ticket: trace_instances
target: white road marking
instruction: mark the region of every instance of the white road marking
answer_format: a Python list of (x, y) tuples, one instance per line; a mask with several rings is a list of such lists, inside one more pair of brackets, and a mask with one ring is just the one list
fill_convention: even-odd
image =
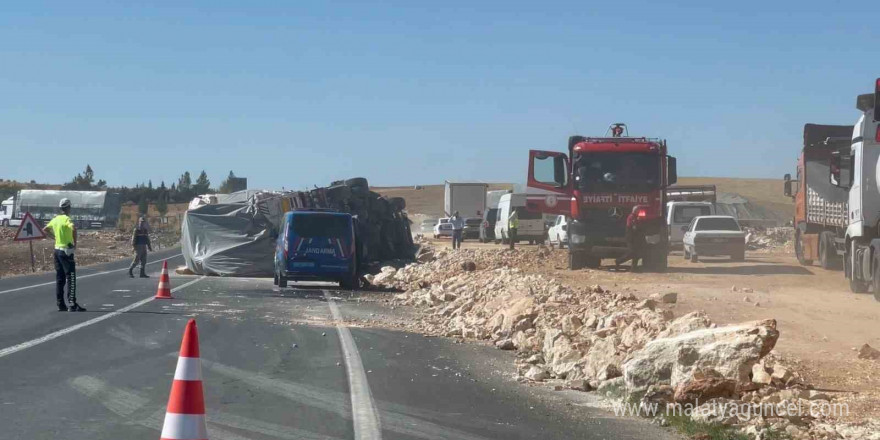
[[(156, 299), (152, 296), (132, 304), (114, 311), (83, 322), (57, 331), (38, 338), (9, 347), (0, 350), (0, 358), (35, 346), (50, 341), (78, 330), (117, 316), (137, 308)], [(189, 286), (205, 278), (204, 276), (190, 281), (171, 290), (172, 293)]]
[[(39, 287), (47, 286), (56, 284), (55, 280), (50, 282), (42, 283), (33, 285), (0, 291), (0, 295), (13, 292)], [(77, 280), (102, 275), (126, 271), (129, 270), (126, 268), (122, 268), (120, 269), (112, 270), (77, 276)], [(160, 263), (165, 260), (175, 258), (180, 256), (183, 254), (177, 254), (167, 258), (147, 263), (147, 265), (151, 265)], [(128, 292), (128, 290), (114, 290), (114, 292)]]
[(343, 324), (342, 315), (328, 291), (324, 291), (324, 295), (327, 300), (333, 318), (336, 322), (336, 326), (342, 348), (349, 384), (351, 400), (354, 434), (355, 440), (381, 440), (381, 428), (378, 413), (371, 393), (366, 375), (359, 352), (348, 328)]

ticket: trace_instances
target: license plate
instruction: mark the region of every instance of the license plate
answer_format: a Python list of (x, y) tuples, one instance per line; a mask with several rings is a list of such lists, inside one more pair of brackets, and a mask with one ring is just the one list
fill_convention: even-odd
[(294, 268), (311, 268), (315, 267), (315, 263), (313, 262), (292, 262), (291, 266)]
[(717, 243), (726, 243), (727, 241), (727, 239), (721, 238), (716, 238), (712, 239), (712, 242)]

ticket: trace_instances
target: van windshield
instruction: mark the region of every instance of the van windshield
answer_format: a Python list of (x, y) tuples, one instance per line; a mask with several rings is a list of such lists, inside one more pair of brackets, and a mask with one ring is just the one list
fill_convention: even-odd
[(710, 208), (709, 206), (679, 206), (675, 208), (673, 215), (673, 222), (676, 223), (685, 224), (690, 223), (693, 218), (699, 216), (711, 215)]
[(308, 214), (306, 215), (294, 215), (291, 221), (291, 229), (294, 235), (303, 238), (348, 238), (351, 234), (349, 219), (343, 216), (335, 215)]

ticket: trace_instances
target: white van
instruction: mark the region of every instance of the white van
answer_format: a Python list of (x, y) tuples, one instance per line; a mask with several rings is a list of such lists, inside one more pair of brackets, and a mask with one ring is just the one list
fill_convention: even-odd
[(685, 201), (671, 201), (667, 203), (667, 217), (669, 249), (679, 249), (682, 245), (684, 233), (683, 227), (687, 227), (694, 218), (700, 216), (704, 216), (715, 215), (715, 207), (713, 203), (709, 202)]
[(508, 219), (512, 210), (516, 211), (518, 219), (517, 242), (526, 241), (533, 243), (543, 243), (546, 235), (542, 213), (528, 211), (526, 208), (526, 194), (504, 194), (499, 201), (495, 227), (495, 242), (499, 243), (503, 242), (507, 244), (509, 235), (508, 230)]

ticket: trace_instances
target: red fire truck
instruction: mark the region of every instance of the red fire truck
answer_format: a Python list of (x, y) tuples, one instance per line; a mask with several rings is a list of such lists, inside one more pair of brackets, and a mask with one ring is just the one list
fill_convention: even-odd
[(647, 244), (643, 254), (645, 269), (661, 272), (667, 268), (668, 234), (665, 218), (666, 200), (665, 189), (677, 181), (676, 158), (667, 155), (666, 140), (629, 136), (625, 123), (610, 125), (605, 137), (570, 136), (567, 153), (531, 150), (528, 171), (528, 193), (527, 206), (529, 210), (570, 216), (568, 227), (570, 269), (593, 268), (600, 267), (602, 258), (616, 258), (626, 253), (626, 219), (636, 205), (641, 207), (638, 213)]

